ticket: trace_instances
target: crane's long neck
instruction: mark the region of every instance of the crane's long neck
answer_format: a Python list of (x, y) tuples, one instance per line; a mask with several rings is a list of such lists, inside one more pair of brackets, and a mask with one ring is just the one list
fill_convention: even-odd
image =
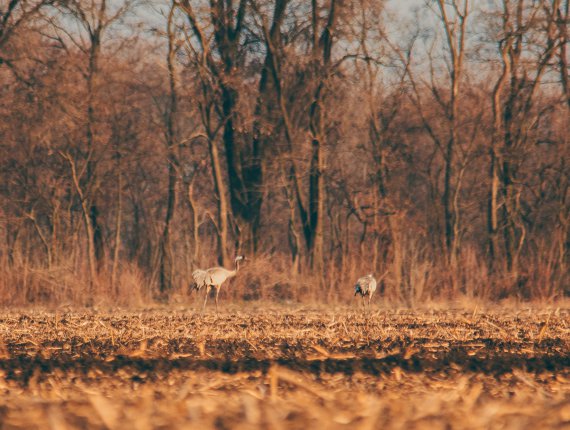
[(239, 270), (239, 260), (238, 260), (236, 261), (235, 262), (235, 269), (231, 271), (229, 271), (228, 278), (230, 278), (236, 276), (236, 275)]

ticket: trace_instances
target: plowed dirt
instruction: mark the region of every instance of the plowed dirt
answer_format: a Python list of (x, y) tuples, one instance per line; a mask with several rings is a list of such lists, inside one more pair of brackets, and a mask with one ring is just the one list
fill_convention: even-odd
[(114, 311), (4, 312), (0, 317), (0, 429), (50, 429), (257, 428), (334, 428), (473, 429), (570, 428), (570, 315), (567, 309), (470, 312), (444, 311), (373, 310), (365, 313), (347, 309), (286, 309), (230, 310), (202, 315), (192, 310), (163, 308), (138, 311)]

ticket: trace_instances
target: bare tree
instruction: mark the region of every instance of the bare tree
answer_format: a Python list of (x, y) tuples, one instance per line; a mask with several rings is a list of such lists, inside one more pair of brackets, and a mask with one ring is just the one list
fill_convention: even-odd
[(506, 0), (482, 4), (462, 0), (426, 1), (432, 14), (411, 16), (406, 24), (393, 24), (383, 2), (368, 0), (174, 0), (152, 7), (141, 1), (145, 14), (139, 21), (134, 1), (0, 1), (0, 275), (0, 296), (20, 300), (129, 300), (173, 294), (196, 266), (210, 265), (212, 257), (227, 266), (236, 250), (255, 254), (272, 269), (242, 277), (230, 294), (246, 298), (274, 296), (308, 300), (315, 296), (296, 284), (321, 285), (325, 299), (342, 298), (342, 285), (366, 271), (381, 274), (379, 293), (410, 305), (424, 298), (450, 298), (459, 293), (490, 298), (507, 294), (545, 298), (567, 293), (570, 178), (568, 171), (569, 100), (567, 50), (568, 0)]
[[(99, 219), (100, 211), (96, 201), (98, 182), (96, 170), (97, 163), (100, 158), (96, 140), (97, 126), (96, 107), (97, 85), (103, 37), (106, 30), (126, 13), (132, 5), (132, 1), (127, 0), (112, 12), (108, 10), (107, 0), (101, 0), (86, 6), (80, 2), (71, 0), (62, 4), (62, 9), (76, 19), (82, 29), (87, 35), (87, 41), (74, 35), (63, 26), (58, 26), (58, 30), (64, 34), (87, 58), (87, 66), (83, 74), (86, 86), (85, 150), (81, 152), (81, 160), (73, 160), (68, 152), (64, 156), (69, 163), (74, 179), (74, 184), (84, 212), (85, 227), (87, 236), (88, 259), (91, 277), (91, 283), (97, 284), (97, 275), (102, 267), (104, 254), (103, 235)], [(82, 161), (83, 165), (77, 166)]]
[(177, 50), (177, 40), (174, 25), (174, 16), (178, 5), (173, 1), (170, 6), (167, 21), (167, 32), (168, 46), (166, 63), (167, 63), (169, 87), (169, 99), (165, 114), (165, 135), (167, 155), (168, 186), (166, 211), (163, 230), (159, 241), (158, 256), (159, 283), (161, 294), (172, 288), (172, 280), (173, 262), (172, 249), (170, 241), (170, 231), (176, 203), (177, 199), (177, 167), (179, 164), (177, 154), (177, 110), (178, 106), (177, 83), (177, 75), (175, 57)]
[[(508, 0), (503, 0), (502, 5), (502, 35), (499, 45), (503, 67), (502, 73), (494, 88), (493, 104), (495, 128), (495, 140), (491, 155), (491, 188), (489, 200), (489, 216), (490, 250), (492, 255), (496, 254), (497, 231), (502, 229), (507, 270), (517, 273), (519, 257), (526, 238), (526, 230), (521, 217), (521, 199), (522, 185), (517, 178), (522, 159), (519, 155), (531, 139), (531, 131), (541, 113), (535, 110), (534, 101), (542, 80), (559, 46), (560, 41), (554, 28), (558, 11), (559, 0), (549, 7), (547, 2), (528, 3), (522, 0), (513, 3)], [(499, 193), (502, 198), (501, 222), (498, 221)], [(536, 36), (538, 42), (533, 41)]]
[(25, 31), (25, 26), (35, 21), (43, 8), (54, 3), (54, 0), (5, 0), (0, 3), (0, 67), (4, 65), (8, 67), (19, 79), (24, 80), (20, 74), (13, 60), (6, 50), (9, 45), (11, 39), (16, 35), (18, 31)]

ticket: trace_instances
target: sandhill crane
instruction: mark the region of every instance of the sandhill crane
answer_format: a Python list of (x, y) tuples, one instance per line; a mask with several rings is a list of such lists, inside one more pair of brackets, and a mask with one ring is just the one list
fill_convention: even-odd
[(191, 285), (191, 289), (194, 289), (198, 291), (203, 287), (206, 286), (206, 282), (207, 270), (197, 269), (193, 271), (192, 276), (194, 283)]
[(368, 295), (369, 298), (368, 303), (370, 307), (371, 299), (375, 291), (377, 286), (377, 282), (372, 273), (367, 275), (362, 277), (358, 279), (354, 287), (355, 289), (355, 295), (360, 294), (364, 302), (364, 297)]
[[(210, 268), (205, 271), (201, 270), (197, 270), (192, 274), (196, 282), (198, 291), (202, 286), (206, 286), (206, 295), (203, 307), (205, 309), (208, 297), (211, 290), (215, 287), (216, 291), (215, 301), (216, 305), (216, 312), (218, 309), (218, 297), (221, 286), (226, 280), (235, 276), (239, 269), (240, 262), (246, 258), (240, 255), (234, 259), (235, 269), (233, 270), (229, 270), (223, 267), (216, 267)], [(199, 272), (195, 278), (193, 274)], [(202, 279), (201, 283), (198, 282)]]

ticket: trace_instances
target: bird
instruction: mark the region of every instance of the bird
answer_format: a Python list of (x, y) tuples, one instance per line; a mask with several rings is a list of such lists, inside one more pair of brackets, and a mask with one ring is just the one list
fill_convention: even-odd
[(354, 287), (355, 291), (354, 297), (355, 295), (360, 294), (364, 302), (364, 297), (367, 296), (369, 297), (368, 303), (370, 307), (371, 299), (375, 291), (377, 286), (377, 282), (372, 273), (369, 274), (358, 279)]
[(193, 271), (192, 276), (192, 277), (194, 281), (192, 285), (191, 283), (190, 289), (194, 289), (198, 292), (202, 287), (206, 286), (205, 279), (206, 281), (207, 272), (206, 270), (198, 269), (197, 269)]
[(214, 288), (216, 288), (216, 294), (215, 298), (216, 308), (216, 313), (218, 310), (218, 297), (221, 286), (226, 280), (236, 276), (240, 266), (240, 262), (246, 260), (245, 256), (239, 255), (234, 259), (235, 269), (233, 270), (229, 270), (223, 267), (213, 267), (204, 271), (199, 269), (194, 272), (193, 275), (198, 291), (202, 286), (206, 286), (206, 295), (203, 307), (203, 311), (205, 308), (210, 291)]

